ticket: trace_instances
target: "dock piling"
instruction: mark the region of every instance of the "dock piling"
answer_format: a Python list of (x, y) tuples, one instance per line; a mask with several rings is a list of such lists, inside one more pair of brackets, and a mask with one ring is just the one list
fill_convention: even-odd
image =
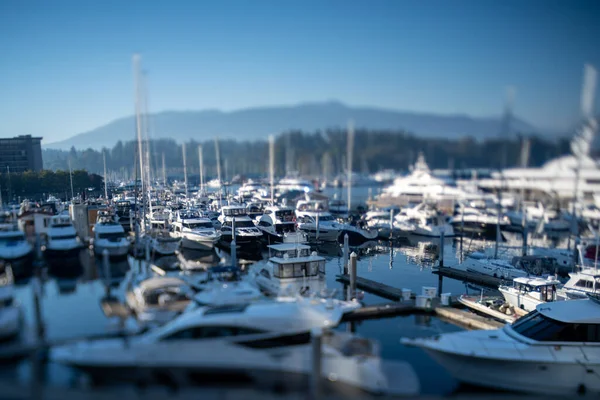
[(348, 296), (348, 300), (351, 300), (356, 297), (356, 293), (357, 269), (357, 254), (353, 251), (350, 256), (349, 268), (350, 282), (349, 291), (350, 289), (350, 295)]
[(523, 242), (522, 245), (522, 256), (526, 256), (527, 255), (528, 239), (528, 230), (527, 225), (524, 225), (523, 227), (522, 238)]
[(343, 253), (342, 264), (343, 262), (343, 272), (344, 274), (348, 274), (349, 251), (349, 238), (347, 232), (344, 236)]
[(393, 226), (394, 212), (394, 208), (390, 209), (390, 216), (389, 227), (390, 231), (389, 238), (391, 242), (393, 239)]
[(312, 369), (310, 391), (310, 400), (318, 400), (320, 397), (321, 388), (322, 362), (322, 336), (323, 332), (321, 328), (313, 328), (311, 332), (312, 356)]
[(440, 237), (440, 247), (439, 251), (440, 255), (439, 267), (442, 268), (444, 265), (444, 248), (445, 236), (445, 232), (442, 230)]

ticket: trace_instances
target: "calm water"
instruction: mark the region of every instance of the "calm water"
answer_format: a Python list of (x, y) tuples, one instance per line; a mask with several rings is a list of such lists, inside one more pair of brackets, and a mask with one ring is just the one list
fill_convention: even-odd
[[(105, 317), (100, 307), (100, 300), (105, 294), (104, 283), (97, 277), (103, 273), (95, 268), (102, 263), (83, 255), (79, 276), (71, 279), (49, 277), (43, 286), (42, 311), (48, 340), (53, 340), (79, 337), (119, 330), (117, 323)], [(383, 358), (409, 361), (420, 376), (423, 394), (449, 394), (458, 389), (458, 384), (420, 349), (408, 348), (398, 343), (402, 336), (428, 336), (461, 329), (435, 318), (419, 316), (366, 321), (356, 324), (356, 333), (380, 341)], [(358, 272), (360, 276), (401, 288), (409, 288), (419, 293), (422, 286), (438, 286), (438, 276), (431, 273), (431, 265), (437, 262), (439, 255), (439, 241), (431, 242), (416, 238), (411, 239), (390, 248), (387, 243), (380, 243), (375, 246), (355, 250), (358, 254)], [(343, 286), (335, 281), (335, 276), (341, 272), (341, 249), (336, 245), (319, 248), (319, 253), (327, 257), (327, 287), (343, 290)], [(69, 386), (74, 384), (76, 374), (62, 366), (49, 364), (45, 367), (44, 382), (50, 386)], [(0, 379), (26, 384), (30, 383), (30, 363), (26, 360), (15, 366), (0, 367)], [(16, 295), (24, 308), (28, 326), (33, 325), (33, 295), (31, 284), (18, 285)], [(447, 238), (444, 248), (445, 265), (457, 264), (457, 243)], [(457, 294), (466, 292), (464, 283), (444, 278), (442, 291)], [(128, 268), (127, 260), (111, 263), (113, 278), (124, 275)], [(363, 301), (368, 305), (387, 301), (366, 293)], [(354, 189), (357, 201), (365, 201), (367, 192), (366, 188)], [(229, 257), (225, 252), (219, 252), (214, 258)], [(245, 257), (239, 253), (238, 258)]]

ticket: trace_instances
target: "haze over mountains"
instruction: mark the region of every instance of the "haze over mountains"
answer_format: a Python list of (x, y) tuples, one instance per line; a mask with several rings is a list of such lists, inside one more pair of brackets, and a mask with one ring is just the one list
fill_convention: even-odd
[[(269, 135), (291, 130), (315, 131), (338, 127), (345, 127), (348, 120), (353, 120), (356, 128), (364, 128), (382, 130), (405, 130), (420, 137), (445, 138), (455, 139), (465, 136), (471, 136), (479, 140), (499, 136), (503, 130), (502, 118), (478, 118), (465, 115), (441, 115), (393, 110), (369, 107), (351, 107), (339, 102), (327, 102), (308, 103), (292, 106), (257, 107), (227, 112), (215, 110), (191, 111), (169, 111), (156, 113), (149, 116), (151, 138), (171, 138), (181, 142), (193, 139), (197, 141), (210, 140), (216, 136), (241, 140), (265, 139)], [(72, 146), (78, 149), (112, 147), (120, 140), (126, 141), (135, 139), (135, 122), (134, 115), (116, 120), (90, 131), (79, 134), (59, 142), (44, 144), (44, 148), (68, 149)], [(541, 133), (539, 129), (513, 116), (511, 124), (511, 132), (528, 134)]]

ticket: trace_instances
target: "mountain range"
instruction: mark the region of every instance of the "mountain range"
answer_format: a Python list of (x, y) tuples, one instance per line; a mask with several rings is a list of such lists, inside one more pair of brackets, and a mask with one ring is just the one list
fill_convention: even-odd
[[(279, 106), (250, 108), (227, 112), (216, 110), (188, 111), (168, 111), (150, 114), (148, 118), (152, 138), (171, 138), (181, 142), (193, 139), (197, 141), (210, 140), (216, 136), (241, 140), (251, 140), (264, 139), (269, 135), (291, 130), (313, 131), (344, 127), (351, 119), (357, 129), (364, 128), (378, 130), (405, 130), (420, 137), (445, 138), (455, 139), (465, 136), (471, 136), (479, 140), (499, 136), (503, 130), (502, 118), (482, 118), (463, 115), (444, 115), (403, 111), (370, 107), (352, 107), (336, 101), (299, 104), (292, 106)], [(61, 149), (68, 149), (73, 146), (78, 149), (112, 147), (120, 140), (135, 140), (135, 119), (133, 115), (115, 120), (105, 125), (62, 141), (44, 144), (44, 148)], [(511, 133), (543, 133), (530, 124), (514, 116), (511, 120)]]

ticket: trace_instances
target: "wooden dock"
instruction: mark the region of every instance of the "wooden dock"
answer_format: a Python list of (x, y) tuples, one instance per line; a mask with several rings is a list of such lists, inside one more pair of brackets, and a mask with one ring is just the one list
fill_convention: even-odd
[[(402, 299), (402, 290), (385, 284), (370, 280), (365, 278), (357, 277), (356, 280), (356, 284), (357, 288), (365, 291), (393, 301), (398, 301)], [(337, 275), (336, 278), (337, 281), (348, 285), (350, 284), (350, 279), (349, 275), (346, 274), (342, 275)]]
[[(484, 317), (471, 312), (455, 308), (462, 305), (455, 299), (451, 299), (448, 306), (441, 305), (439, 298), (432, 298), (427, 307), (417, 307), (415, 301), (415, 295), (411, 293), (411, 300), (402, 300), (402, 290), (369, 279), (357, 277), (356, 284), (358, 288), (370, 293), (395, 301), (394, 303), (379, 304), (371, 306), (366, 306), (359, 309), (353, 310), (345, 314), (342, 320), (344, 322), (382, 318), (389, 318), (398, 316), (418, 314), (432, 314), (450, 322), (469, 329), (496, 329), (504, 325), (504, 324), (493, 319)], [(337, 275), (337, 281), (347, 284), (349, 284), (350, 280), (348, 275)]]
[(498, 288), (498, 286), (508, 283), (507, 280), (483, 274), (476, 273), (451, 267), (432, 267), (432, 273), (446, 277), (459, 280), (477, 284), (493, 288)]

